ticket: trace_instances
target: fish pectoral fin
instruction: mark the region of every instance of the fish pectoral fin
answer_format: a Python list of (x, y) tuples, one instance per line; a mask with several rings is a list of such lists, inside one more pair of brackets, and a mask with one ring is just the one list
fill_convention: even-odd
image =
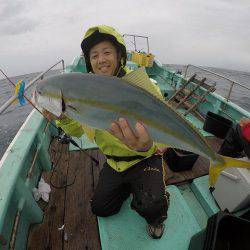
[(214, 187), (215, 184), (221, 172), (227, 168), (233, 167), (238, 168), (246, 168), (250, 169), (250, 162), (237, 159), (230, 157), (225, 156), (221, 156), (223, 160), (223, 162), (221, 163), (210, 163), (209, 174), (209, 183), (210, 187)]

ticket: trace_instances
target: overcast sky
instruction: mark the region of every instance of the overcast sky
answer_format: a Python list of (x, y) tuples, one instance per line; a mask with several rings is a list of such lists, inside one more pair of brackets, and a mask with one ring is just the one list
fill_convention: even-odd
[[(51, 1), (47, 0), (36, 1), (32, 0), (0, 0), (0, 68), (6, 71), (11, 76), (40, 71), (44, 70), (59, 60), (64, 59), (68, 65), (75, 56), (80, 54), (80, 43), (85, 31), (91, 26), (105, 24), (115, 27), (119, 32), (149, 36), (151, 52), (163, 63), (184, 64), (190, 64), (234, 69), (250, 72), (250, 0), (244, 0), (138, 0), (121, 1), (115, 0), (89, 0), (55, 0)], [(146, 48), (146, 44), (138, 41), (141, 49)], [(128, 42), (129, 47), (133, 44)]]

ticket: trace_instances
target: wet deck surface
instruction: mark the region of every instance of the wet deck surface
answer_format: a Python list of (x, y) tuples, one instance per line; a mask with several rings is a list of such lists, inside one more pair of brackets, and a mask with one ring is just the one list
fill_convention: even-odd
[[(97, 220), (96, 216), (92, 214), (89, 202), (93, 194), (94, 189), (97, 184), (100, 170), (105, 160), (105, 158), (99, 150), (86, 150), (85, 152), (98, 159), (100, 164), (96, 165), (87, 155), (79, 151), (68, 152), (68, 145), (63, 144), (53, 141), (50, 151), (52, 160), (55, 166), (54, 171), (42, 174), (46, 182), (50, 184), (52, 190), (49, 203), (39, 201), (39, 205), (45, 212), (44, 218), (41, 224), (31, 226), (27, 245), (27, 249), (34, 250), (55, 249), (101, 249)], [(195, 165), (191, 171), (185, 171), (176, 173), (167, 168), (166, 171), (167, 184), (183, 183), (197, 177), (208, 173), (208, 161), (200, 156)], [(218, 149), (220, 144), (220, 140), (210, 137), (208, 141), (213, 148)]]
[[(89, 202), (92, 196), (94, 188), (98, 180), (99, 167), (92, 162), (88, 156), (79, 151), (68, 152), (68, 145), (53, 143), (51, 151), (52, 160), (56, 166), (54, 172), (43, 174), (45, 181), (50, 184), (52, 190), (48, 205), (42, 202), (39, 204), (45, 211), (45, 215), (42, 224), (32, 226), (29, 237), (27, 249), (100, 249), (100, 243), (96, 216), (92, 215)], [(96, 158), (103, 162), (104, 158), (99, 154), (97, 150), (90, 151), (86, 151)], [(64, 226), (63, 230), (59, 230)]]

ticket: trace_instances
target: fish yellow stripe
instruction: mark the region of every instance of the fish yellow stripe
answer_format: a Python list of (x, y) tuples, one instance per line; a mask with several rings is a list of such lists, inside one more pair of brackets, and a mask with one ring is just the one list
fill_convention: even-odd
[[(69, 102), (72, 103), (77, 102), (82, 103), (89, 106), (112, 111), (117, 113), (121, 115), (121, 116), (125, 116), (132, 117), (138, 121), (140, 121), (165, 133), (173, 136), (186, 143), (192, 144), (192, 142), (188, 141), (187, 141), (176, 131), (169, 130), (167, 126), (164, 126), (164, 124), (158, 123), (153, 122), (150, 118), (147, 118), (136, 113), (131, 110), (126, 109), (122, 109), (122, 108), (116, 105), (114, 105), (110, 103), (105, 103), (98, 100), (92, 100), (80, 98), (64, 98), (65, 102)], [(195, 144), (192, 145), (195, 147)]]

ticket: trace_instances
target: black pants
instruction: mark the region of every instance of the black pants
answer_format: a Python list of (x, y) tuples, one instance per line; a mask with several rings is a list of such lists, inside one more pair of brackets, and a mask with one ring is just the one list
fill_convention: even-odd
[(165, 186), (163, 169), (161, 156), (153, 156), (136, 164), (124, 172), (118, 172), (113, 169), (106, 163), (100, 173), (99, 181), (96, 188), (93, 198), (91, 202), (92, 212), (98, 216), (105, 217), (118, 213), (123, 203), (129, 196), (132, 192), (133, 198), (131, 204), (131, 208), (137, 211), (141, 216), (145, 218), (148, 223), (152, 225), (157, 225), (163, 222), (167, 217), (167, 213), (169, 202), (169, 195), (166, 191)]

